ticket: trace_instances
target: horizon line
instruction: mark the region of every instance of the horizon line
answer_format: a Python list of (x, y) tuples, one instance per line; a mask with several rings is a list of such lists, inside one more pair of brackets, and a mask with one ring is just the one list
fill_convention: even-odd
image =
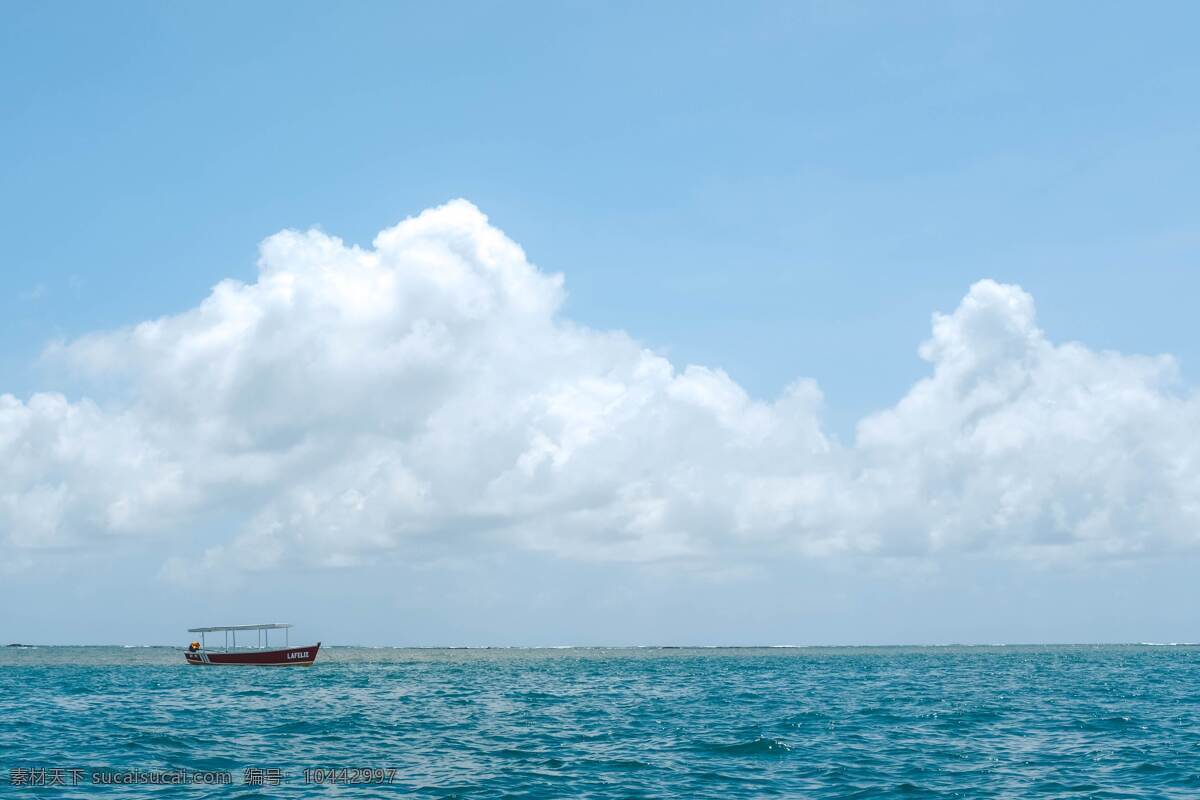
[[(322, 641), (322, 648), (418, 650), (636, 650), (640, 649), (659, 650), (697, 650), (844, 649), (952, 648), (957, 647), (984, 648), (1017, 647), (1200, 647), (1200, 641), (1156, 642), (1152, 641), (1004, 642), (974, 642), (831, 644), (583, 644), (561, 645), (512, 645), (500, 644), (478, 645), (404, 645), (332, 644)], [(185, 644), (130, 644), (126, 643), (84, 644), (49, 644), (22, 642), (13, 642), (0, 645), (0, 649), (89, 647), (130, 649), (151, 648), (185, 649)]]

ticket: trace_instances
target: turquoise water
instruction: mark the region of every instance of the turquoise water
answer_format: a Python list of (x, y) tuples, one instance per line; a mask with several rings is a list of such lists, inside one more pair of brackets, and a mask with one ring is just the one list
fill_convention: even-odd
[[(670, 797), (687, 798), (816, 797), (1200, 797), (1200, 648), (1185, 646), (929, 647), (925, 648), (442, 650), (326, 648), (312, 669), (186, 667), (179, 652), (165, 648), (50, 648), (0, 651), (0, 794), (57, 797)], [(93, 785), (91, 772), (144, 773), (182, 770), (227, 773), (229, 785)], [(386, 768), (389, 784), (304, 784), (304, 769)], [(28, 789), (6, 785), (14, 770), (79, 768), (78, 785)], [(280, 786), (245, 785), (246, 769), (280, 769)], [(376, 775), (334, 772), (341, 781)]]

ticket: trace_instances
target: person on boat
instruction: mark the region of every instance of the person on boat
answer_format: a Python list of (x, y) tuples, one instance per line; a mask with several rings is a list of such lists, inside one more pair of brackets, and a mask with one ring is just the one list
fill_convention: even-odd
[(189, 650), (193, 652), (200, 650), (200, 642), (193, 641), (189, 646)]

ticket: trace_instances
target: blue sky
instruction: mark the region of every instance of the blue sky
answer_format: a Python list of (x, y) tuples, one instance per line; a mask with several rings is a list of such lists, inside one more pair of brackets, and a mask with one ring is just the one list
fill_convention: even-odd
[(1190, 375), (1197, 355), (1187, 319), (1200, 282), (1195, 265), (1200, 65), (1190, 41), (1198, 12), (1186, 3), (1136, 13), (1115, 4), (750, 4), (466, 4), (230, 5), (12, 6), (3, 30), (4, 190), (0, 200), (9, 245), (0, 285), (4, 318), (3, 365), (19, 391), (36, 387), (26, 367), (47, 338), (124, 324), (186, 308), (222, 277), (252, 277), (256, 242), (280, 228), (317, 225), (354, 243), (423, 208), (462, 196), (477, 204), (545, 269), (567, 273), (571, 316), (591, 325), (624, 328), (679, 362), (718, 363), (757, 393), (773, 394), (795, 375), (816, 376), (835, 403), (830, 410), (843, 434), (860, 414), (891, 403), (922, 368), (913, 355), (933, 309), (947, 309), (981, 275), (1017, 282), (1037, 297), (1043, 326), (1056, 337), (1135, 352), (1178, 353)]
[[(255, 281), (258, 243), (280, 230), (314, 228), (367, 248), (380, 230), (456, 198), (467, 198), (546, 272), (565, 274), (563, 317), (597, 330), (622, 330), (681, 370), (693, 363), (722, 369), (754, 399), (770, 403), (796, 378), (813, 378), (825, 396), (821, 417), (829, 436), (849, 446), (864, 415), (894, 406), (931, 367), (916, 355), (935, 311), (951, 313), (980, 278), (1020, 287), (1037, 302), (1037, 324), (1051, 342), (1081, 341), (1093, 352), (1174, 355), (1185, 388), (1200, 377), (1194, 306), (1199, 293), (1200, 107), (1195, 5), (1163, 3), (1148, 9), (1095, 3), (428, 4), (354, 3), (8, 5), (0, 34), (0, 216), (6, 246), (0, 256), (0, 391), (22, 400), (47, 389), (95, 399), (109, 412), (123, 392), (40, 357), (48, 344), (193, 309), (223, 278)], [(148, 565), (187, 551), (137, 550)], [(520, 629), (499, 627), (495, 638), (521, 638)], [(1071, 636), (1068, 621), (1047, 636)]]

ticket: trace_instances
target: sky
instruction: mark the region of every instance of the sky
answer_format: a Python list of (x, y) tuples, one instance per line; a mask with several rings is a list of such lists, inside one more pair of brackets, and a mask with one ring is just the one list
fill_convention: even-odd
[(1200, 293), (1200, 111), (1195, 5), (915, 3), (167, 4), (62, 5), (8, 2), (0, 27), (0, 640), (54, 643), (175, 643), (189, 626), (284, 620), (325, 643), (414, 645), (783, 644), (1197, 641), (1195, 570), (1200, 564), (1200, 345), (1193, 306)]

